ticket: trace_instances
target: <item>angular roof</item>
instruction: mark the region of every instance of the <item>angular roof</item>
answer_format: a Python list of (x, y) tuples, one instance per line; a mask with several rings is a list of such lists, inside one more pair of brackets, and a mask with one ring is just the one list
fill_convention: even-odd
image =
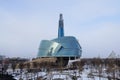
[(51, 40), (42, 40), (39, 48), (38, 57), (80, 57), (82, 52), (81, 47), (75, 37), (69, 36), (65, 36), (67, 37), (62, 37)]

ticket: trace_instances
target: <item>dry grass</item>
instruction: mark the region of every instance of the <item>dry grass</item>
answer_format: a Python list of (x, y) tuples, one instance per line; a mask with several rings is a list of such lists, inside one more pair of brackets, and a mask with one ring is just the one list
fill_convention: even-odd
[[(34, 62), (38, 64), (38, 63), (42, 63), (47, 62), (48, 63), (52, 62), (55, 63), (57, 59), (58, 58), (37, 58), (39, 59), (35, 59), (31, 61), (24, 62), (23, 65), (24, 63), (24, 68), (27, 68), (27, 66), (25, 65), (30, 64), (30, 68), (33, 68), (33, 64)], [(16, 67), (17, 68), (19, 68), (19, 62)]]

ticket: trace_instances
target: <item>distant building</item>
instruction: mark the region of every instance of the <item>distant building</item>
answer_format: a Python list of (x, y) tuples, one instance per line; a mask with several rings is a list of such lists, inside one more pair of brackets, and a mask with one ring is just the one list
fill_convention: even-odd
[(118, 55), (113, 51), (109, 54), (108, 58), (120, 58), (120, 55)]
[(5, 58), (5, 56), (4, 55), (0, 55), (0, 60), (6, 59)]
[(3, 65), (3, 61), (5, 58), (5, 56), (4, 55), (0, 55), (0, 75), (2, 73)]

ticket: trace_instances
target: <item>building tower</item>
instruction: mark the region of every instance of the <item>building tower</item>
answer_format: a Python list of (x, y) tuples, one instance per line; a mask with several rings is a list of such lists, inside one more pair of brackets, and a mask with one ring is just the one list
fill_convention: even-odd
[(62, 14), (60, 14), (59, 19), (59, 23), (58, 34), (58, 38), (63, 37), (64, 37), (64, 27), (63, 18)]

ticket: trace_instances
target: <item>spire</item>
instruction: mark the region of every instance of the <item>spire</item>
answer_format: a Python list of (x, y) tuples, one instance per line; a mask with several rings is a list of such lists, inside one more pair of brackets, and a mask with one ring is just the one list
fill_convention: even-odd
[(60, 37), (64, 37), (64, 27), (63, 18), (62, 14), (60, 14), (59, 18), (59, 22), (58, 35), (58, 39)]
[(62, 14), (60, 14), (60, 19), (58, 20), (63, 20)]

